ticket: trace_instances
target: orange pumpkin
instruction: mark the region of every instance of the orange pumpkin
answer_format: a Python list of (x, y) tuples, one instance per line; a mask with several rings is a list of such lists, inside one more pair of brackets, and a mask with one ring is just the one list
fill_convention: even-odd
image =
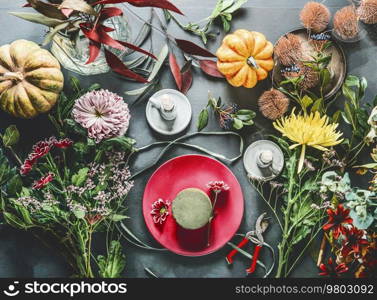
[(218, 59), (217, 65), (218, 69), (226, 78), (231, 85), (237, 87), (243, 86), (247, 88), (253, 88), (259, 81), (264, 79), (268, 76), (268, 72), (273, 69), (274, 63), (272, 56), (273, 54), (273, 46), (271, 42), (267, 41), (265, 36), (262, 33), (240, 29), (231, 34), (227, 35), (223, 40), (221, 47), (218, 49), (216, 54)]
[(16, 117), (26, 118), (30, 119), (41, 113), (47, 113), (55, 104), (63, 87), (64, 80), (59, 63), (56, 59), (50, 52), (39, 47), (36, 43), (25, 40), (17, 40), (10, 44), (4, 45), (0, 47), (0, 108), (5, 111)]

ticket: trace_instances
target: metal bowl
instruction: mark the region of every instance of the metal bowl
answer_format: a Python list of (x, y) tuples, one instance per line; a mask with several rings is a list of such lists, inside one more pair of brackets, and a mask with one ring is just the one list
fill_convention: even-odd
[[(330, 41), (332, 41), (332, 46), (325, 50), (325, 53), (332, 54), (332, 58), (330, 63), (328, 67), (331, 75), (331, 82), (325, 87), (324, 92), (324, 99), (326, 100), (332, 98), (340, 89), (346, 77), (347, 69), (346, 57), (344, 52), (342, 48), (338, 42), (334, 38)], [(305, 53), (314, 52), (314, 48), (310, 45), (308, 31), (304, 28), (300, 28), (286, 33), (284, 36), (290, 33), (297, 35), (301, 39)], [(279, 87), (279, 83), (285, 79), (281, 72), (282, 68), (284, 67), (281, 63), (279, 59), (275, 55), (275, 65), (272, 74), (272, 81), (275, 88)], [(309, 90), (317, 94), (319, 93), (318, 88), (314, 88)], [(331, 34), (330, 32), (327, 33)]]

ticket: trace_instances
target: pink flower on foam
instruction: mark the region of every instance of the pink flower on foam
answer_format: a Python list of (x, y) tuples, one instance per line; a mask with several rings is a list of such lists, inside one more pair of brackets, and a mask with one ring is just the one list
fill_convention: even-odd
[(210, 181), (207, 185), (208, 188), (215, 193), (219, 193), (220, 192), (229, 190), (231, 188), (223, 181)]
[(161, 198), (157, 200), (152, 204), (152, 209), (151, 213), (153, 220), (155, 224), (163, 224), (166, 220), (166, 219), (169, 214), (168, 207), (170, 206), (170, 202), (169, 201), (165, 201)]
[(112, 137), (124, 135), (128, 128), (130, 117), (128, 106), (120, 96), (107, 90), (101, 90), (89, 92), (77, 99), (72, 111), (73, 117), (77, 123), (87, 129), (89, 137), (94, 139), (98, 143), (104, 139), (107, 139)]

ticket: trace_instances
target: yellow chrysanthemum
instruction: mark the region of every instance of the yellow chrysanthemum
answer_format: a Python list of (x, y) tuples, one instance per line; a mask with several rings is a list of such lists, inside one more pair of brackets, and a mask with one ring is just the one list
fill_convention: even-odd
[(290, 146), (290, 150), (301, 145), (302, 145), (302, 149), (298, 169), (298, 174), (302, 169), (305, 156), (306, 146), (310, 146), (322, 151), (326, 151), (327, 147), (334, 146), (342, 142), (343, 139), (341, 139), (342, 133), (335, 131), (338, 125), (337, 123), (329, 124), (329, 120), (327, 116), (321, 116), (319, 112), (311, 113), (308, 115), (296, 115), (293, 110), (290, 116), (285, 117), (278, 120), (273, 123), (275, 128), (282, 133), (282, 135), (287, 137), (291, 140), (297, 143)]

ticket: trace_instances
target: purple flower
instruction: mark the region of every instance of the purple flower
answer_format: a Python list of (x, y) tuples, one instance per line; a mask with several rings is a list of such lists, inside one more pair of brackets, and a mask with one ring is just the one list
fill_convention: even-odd
[(230, 189), (230, 187), (223, 181), (210, 181), (207, 185), (207, 187), (215, 193), (218, 193), (222, 191), (226, 191)]
[(151, 213), (153, 220), (155, 224), (163, 224), (166, 220), (166, 219), (169, 214), (168, 207), (170, 206), (170, 202), (169, 201), (165, 201), (161, 198), (157, 200), (152, 204), (152, 209)]
[(98, 143), (104, 139), (107, 139), (112, 137), (124, 135), (128, 128), (130, 117), (128, 106), (120, 96), (107, 90), (101, 90), (89, 92), (77, 99), (72, 111), (73, 117), (75, 121), (88, 130), (88, 136), (93, 139)]

